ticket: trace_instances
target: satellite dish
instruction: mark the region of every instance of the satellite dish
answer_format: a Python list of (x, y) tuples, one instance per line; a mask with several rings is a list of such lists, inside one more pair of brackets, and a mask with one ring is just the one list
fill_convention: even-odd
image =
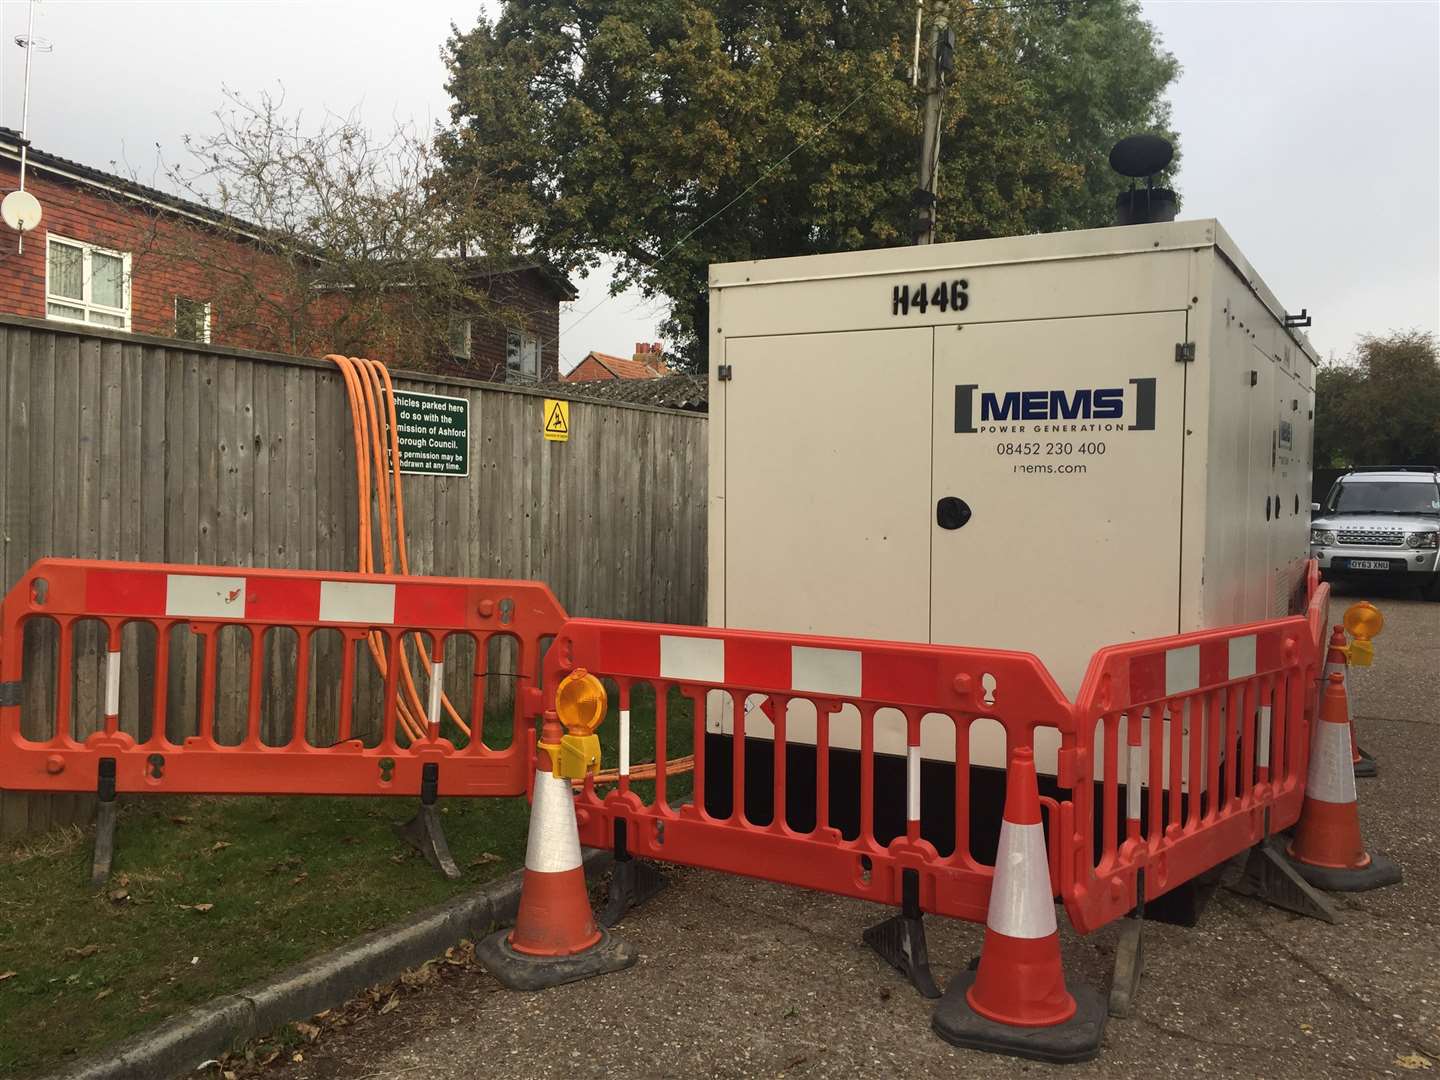
[(42, 218), (41, 204), (29, 191), (18, 190), (8, 193), (0, 203), (0, 217), (9, 228), (22, 233), (30, 231), (37, 227)]
[(1109, 155), (1110, 166), (1119, 174), (1133, 178), (1150, 177), (1162, 171), (1173, 160), (1174, 150), (1169, 141), (1160, 136), (1151, 134), (1138, 134), (1121, 139), (1112, 149)]

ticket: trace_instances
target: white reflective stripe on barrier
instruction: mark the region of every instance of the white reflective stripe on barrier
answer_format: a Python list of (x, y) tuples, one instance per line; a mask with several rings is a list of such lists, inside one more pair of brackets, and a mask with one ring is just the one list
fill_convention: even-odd
[(117, 716), (119, 710), (120, 688), (121, 655), (119, 651), (109, 651), (107, 655), (106, 674), (105, 716)]
[(660, 635), (660, 677), (667, 679), (724, 683), (724, 659), (725, 645), (724, 640), (673, 635)]
[(1260, 767), (1268, 767), (1270, 763), (1271, 731), (1271, 706), (1259, 706), (1259, 729), (1257, 739), (1257, 762)]
[(246, 611), (245, 582), (244, 577), (230, 577), (172, 574), (166, 577), (166, 615), (173, 617), (214, 618), (234, 617), (243, 620)]
[(1256, 672), (1257, 642), (1256, 635), (1252, 634), (1230, 639), (1228, 643), (1228, 676), (1232, 680), (1253, 676)]
[(920, 746), (907, 746), (907, 820), (917, 822), (920, 818)]
[(1166, 696), (1172, 696), (1199, 689), (1200, 660), (1200, 646), (1195, 645), (1186, 647), (1167, 650), (1165, 656), (1165, 676)]
[(791, 646), (791, 688), (797, 691), (807, 691), (859, 698), (861, 692), (862, 656), (858, 651)]
[(1009, 937), (1028, 939), (1043, 938), (1058, 931), (1049, 876), (1043, 826), (1039, 823), (1025, 825), (1002, 820), (996, 864), (987, 917), (987, 928)]
[(630, 772), (630, 709), (621, 709), (619, 713), (620, 726), (619, 731), (619, 776), (628, 776)]
[(427, 718), (431, 724), (439, 724), (443, 692), (443, 679), (444, 661), (434, 661), (431, 674)]
[(1144, 779), (1144, 759), (1142, 746), (1132, 745), (1128, 748), (1127, 781), (1127, 817), (1131, 820), (1138, 820), (1141, 814), (1142, 794)]
[(321, 581), (318, 621), (378, 625), (388, 625), (394, 623), (395, 589), (394, 584)]
[(1307, 782), (1306, 798), (1337, 804), (1355, 803), (1357, 797), (1349, 733), (1346, 725), (1322, 721), (1317, 726), (1314, 738)]
[(532, 802), (525, 865), (527, 870), (543, 873), (557, 873), (572, 870), (582, 865), (571, 784), (567, 779), (555, 777), (547, 771), (538, 770), (535, 777), (534, 797)]

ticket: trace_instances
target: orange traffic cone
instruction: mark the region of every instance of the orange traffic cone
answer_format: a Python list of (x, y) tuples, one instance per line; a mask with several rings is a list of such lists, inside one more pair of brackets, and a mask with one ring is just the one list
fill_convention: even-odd
[(1098, 992), (1083, 986), (1072, 996), (1065, 984), (1032, 749), (1024, 746), (1011, 751), (1007, 773), (1006, 798), (982, 952), (977, 970), (958, 975), (935, 1008), (931, 1026), (940, 1037), (955, 1045), (1058, 1063), (1086, 1061), (1098, 1054), (1108, 1011)]
[(1323, 697), (1325, 685), (1332, 674), (1339, 673), (1344, 681), (1346, 693), (1346, 716), (1350, 731), (1350, 744), (1353, 770), (1357, 777), (1375, 777), (1378, 773), (1378, 766), (1374, 759), (1358, 747), (1357, 736), (1349, 700), (1348, 670), (1349, 662), (1346, 650), (1346, 640), (1344, 627), (1337, 625), (1332, 628), (1319, 694)]
[(1313, 733), (1305, 797), (1298, 823), (1285, 854), (1300, 875), (1317, 888), (1342, 891), (1363, 891), (1400, 882), (1401, 868), (1391, 860), (1367, 853), (1361, 838), (1354, 772), (1351, 757), (1343, 674), (1333, 672), (1325, 682), (1319, 719)]
[(597, 925), (590, 904), (582, 860), (570, 780), (553, 773), (546, 744), (556, 745), (564, 731), (552, 713), (547, 713), (538, 757), (520, 902), (514, 930), (500, 930), (481, 941), (476, 953), (488, 971), (509, 989), (536, 990), (629, 967), (635, 960), (634, 949)]

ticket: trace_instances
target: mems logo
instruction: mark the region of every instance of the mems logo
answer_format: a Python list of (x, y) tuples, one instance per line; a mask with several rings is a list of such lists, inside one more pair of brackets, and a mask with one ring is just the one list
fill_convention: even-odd
[(1155, 430), (1156, 379), (1152, 378), (1130, 379), (1127, 387), (1101, 387), (1068, 389), (988, 390), (975, 383), (955, 386), (955, 433), (972, 433)]

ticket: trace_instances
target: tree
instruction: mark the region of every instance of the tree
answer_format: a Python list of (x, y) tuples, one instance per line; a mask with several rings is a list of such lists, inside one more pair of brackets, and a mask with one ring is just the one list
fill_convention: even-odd
[(1434, 333), (1411, 330), (1361, 338), (1354, 355), (1344, 362), (1322, 365), (1316, 377), (1316, 465), (1333, 467), (1366, 466), (1440, 465), (1440, 358)]
[[(184, 138), (185, 159), (162, 167), (168, 186), (213, 212), (214, 228), (198, 227), (160, 205), (127, 241), (137, 263), (169, 263), (205, 280), (210, 305), (226, 334), (289, 353), (370, 351), (421, 366), (442, 354), (455, 312), (513, 322), (520, 317), (490, 292), (494, 273), (504, 268), (516, 235), (506, 203), (483, 177), (457, 169), (440, 170), (432, 140), (404, 124), (381, 136), (364, 127), (356, 116), (328, 116), (313, 126), (285, 112), (283, 97), (266, 94), (251, 98), (226, 90), (227, 106), (215, 113), (216, 127), (208, 134)], [(177, 309), (176, 334), (190, 337), (197, 314)]]
[[(449, 169), (494, 176), (541, 251), (568, 271), (585, 272), (606, 255), (618, 260), (616, 290), (632, 284), (671, 303), (666, 331), (693, 368), (704, 368), (708, 263), (908, 244), (918, 155), (920, 94), (909, 82), (915, 6), (907, 0), (619, 0), (508, 0), (496, 20), (453, 34), (446, 48), (453, 123), (439, 144)], [(1166, 130), (1169, 110), (1160, 96), (1179, 70), (1131, 0), (978, 4), (943, 0), (926, 8), (948, 13), (956, 33), (955, 69), (944, 105), (939, 184), (941, 241), (1111, 223), (1117, 183), (1105, 159), (1114, 140), (1137, 130)]]

